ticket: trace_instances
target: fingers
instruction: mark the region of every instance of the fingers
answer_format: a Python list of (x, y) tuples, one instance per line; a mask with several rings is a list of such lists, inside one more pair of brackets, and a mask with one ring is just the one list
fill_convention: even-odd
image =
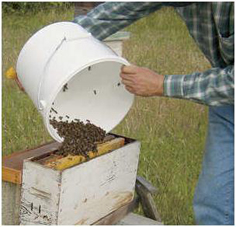
[(130, 93), (134, 93), (134, 88), (133, 88), (135, 80), (135, 76), (137, 71), (136, 66), (130, 65), (132, 66), (122, 66), (120, 76), (122, 79), (122, 81), (121, 81), (125, 86), (126, 90), (130, 92)]
[(133, 87), (127, 85), (126, 87), (125, 85), (126, 90), (130, 91), (129, 92), (134, 94), (134, 90)]
[(123, 84), (126, 86), (133, 86), (134, 85), (133, 81), (122, 79), (121, 83), (122, 81), (122, 85)]
[(135, 78), (136, 74), (137, 76), (138, 70), (139, 67), (138, 67), (134, 65), (129, 65), (131, 66), (122, 66), (120, 76), (123, 79), (121, 80), (132, 81), (134, 82)]
[(138, 67), (134, 65), (129, 65), (131, 66), (122, 66), (120, 76), (122, 79), (122, 81), (121, 81), (125, 86), (126, 90), (133, 94), (135, 94), (135, 83), (138, 71)]
[(15, 79), (15, 80), (17, 84), (21, 91), (25, 92), (24, 88), (20, 82), (17, 76)]
[(133, 81), (134, 80), (134, 76), (136, 75), (132, 74), (125, 74), (121, 73), (120, 76), (122, 79), (122, 80), (126, 80)]
[(126, 74), (133, 74), (137, 72), (138, 67), (134, 65), (124, 66), (126, 65), (122, 66), (121, 71), (121, 73)]

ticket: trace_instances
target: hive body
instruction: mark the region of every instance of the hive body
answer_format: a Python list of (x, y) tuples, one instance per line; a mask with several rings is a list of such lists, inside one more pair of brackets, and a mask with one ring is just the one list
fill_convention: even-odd
[(20, 224), (55, 225), (92, 224), (117, 209), (128, 203), (133, 199), (137, 170), (140, 147), (139, 141), (133, 141), (118, 149), (104, 155), (95, 158), (89, 161), (61, 171), (51, 169), (35, 162), (30, 159), (24, 162), (22, 192), (20, 215)]

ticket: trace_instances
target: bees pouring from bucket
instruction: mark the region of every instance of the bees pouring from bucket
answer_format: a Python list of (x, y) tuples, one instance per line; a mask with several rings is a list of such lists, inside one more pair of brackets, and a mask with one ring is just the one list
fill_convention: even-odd
[[(87, 159), (89, 158), (89, 152), (97, 152), (97, 148), (96, 143), (99, 142), (103, 141), (106, 135), (105, 131), (99, 127), (98, 127), (93, 124), (92, 125), (88, 119), (86, 123), (84, 123), (78, 119), (75, 119), (70, 122), (66, 121), (57, 121), (54, 116), (54, 118), (50, 120), (50, 124), (51, 124), (53, 128), (57, 130), (58, 135), (64, 139), (62, 143), (57, 152), (57, 154), (65, 156), (69, 155), (80, 155)], [(68, 117), (70, 116), (65, 115)]]

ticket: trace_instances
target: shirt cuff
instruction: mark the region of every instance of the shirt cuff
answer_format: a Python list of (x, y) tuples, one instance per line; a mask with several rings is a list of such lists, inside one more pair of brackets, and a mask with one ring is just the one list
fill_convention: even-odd
[(183, 88), (184, 84), (184, 79), (185, 75), (165, 75), (164, 80), (164, 96), (171, 97), (183, 98), (184, 96)]

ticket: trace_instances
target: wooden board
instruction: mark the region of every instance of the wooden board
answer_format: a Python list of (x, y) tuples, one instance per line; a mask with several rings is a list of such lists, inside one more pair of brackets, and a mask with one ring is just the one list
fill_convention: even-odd
[(7, 182), (2, 182), (2, 225), (19, 225), (19, 211), (20, 205), (21, 189), (21, 185), (13, 183)]
[(153, 194), (157, 193), (157, 188), (155, 187), (149, 182), (144, 178), (141, 176), (137, 176), (137, 184), (141, 185), (142, 187), (146, 189), (149, 193)]
[(56, 225), (58, 216), (58, 205), (60, 197), (60, 189), (61, 175), (59, 171), (55, 171), (49, 168), (45, 172), (45, 167), (36, 163), (26, 160), (25, 159), (23, 169), (23, 179), (21, 193), (20, 216), (20, 225)]
[(60, 143), (53, 141), (46, 144), (44, 144), (33, 149), (28, 149), (23, 151), (15, 152), (14, 153), (7, 156), (3, 157), (2, 162), (2, 180), (5, 181), (20, 184), (22, 183), (22, 171), (24, 158), (25, 159), (32, 157), (35, 157), (52, 152), (52, 151), (57, 150), (60, 145)]
[(111, 225), (116, 224), (122, 219), (136, 208), (138, 207), (139, 199), (136, 195), (133, 200), (129, 203), (116, 210), (104, 217), (97, 221), (98, 222), (93, 223), (93, 225)]
[(122, 41), (105, 41), (106, 45), (108, 46), (113, 50), (114, 50), (117, 55), (122, 56), (122, 53), (123, 45)]
[(161, 222), (157, 221), (154, 220), (137, 214), (131, 213), (128, 214), (116, 224), (119, 225), (164, 225)]
[(2, 169), (2, 180), (8, 182), (14, 183), (17, 184), (21, 184), (21, 171), (19, 170), (14, 169), (3, 166)]
[(145, 216), (157, 221), (161, 222), (161, 219), (159, 214), (157, 210), (155, 202), (152, 196), (152, 194), (156, 192), (157, 190), (149, 183), (143, 178), (141, 177), (137, 177), (136, 184), (136, 191), (140, 198), (140, 201), (142, 205), (143, 211), (145, 215)]

